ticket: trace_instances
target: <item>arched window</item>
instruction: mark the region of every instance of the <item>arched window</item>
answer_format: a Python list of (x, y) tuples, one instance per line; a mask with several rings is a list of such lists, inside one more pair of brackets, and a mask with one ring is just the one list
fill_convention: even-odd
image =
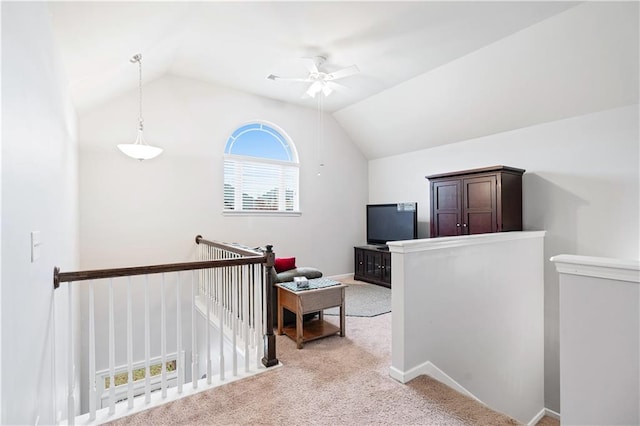
[(299, 166), (297, 153), (292, 142), (282, 130), (276, 130), (274, 125), (263, 122), (251, 122), (236, 129), (228, 139), (224, 153), (224, 212), (299, 212), (299, 202), (298, 183), (299, 179)]

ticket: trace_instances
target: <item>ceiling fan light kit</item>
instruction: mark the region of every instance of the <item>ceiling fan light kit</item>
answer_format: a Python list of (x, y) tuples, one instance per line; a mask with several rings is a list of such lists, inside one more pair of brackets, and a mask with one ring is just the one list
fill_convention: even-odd
[(142, 101), (142, 54), (135, 54), (129, 61), (133, 63), (138, 63), (139, 67), (139, 115), (138, 119), (139, 123), (138, 131), (136, 139), (133, 144), (117, 144), (118, 149), (126, 155), (130, 157), (141, 161), (151, 159), (156, 157), (162, 153), (164, 149), (146, 144), (143, 134)]
[(335, 80), (347, 77), (359, 73), (359, 68), (355, 65), (332, 72), (324, 72), (321, 67), (327, 59), (322, 56), (318, 56), (313, 58), (303, 58), (306, 67), (309, 72), (308, 76), (304, 78), (299, 78), (281, 77), (273, 74), (267, 75), (267, 79), (275, 81), (277, 80), (293, 82), (304, 82), (311, 83), (302, 96), (315, 98), (320, 92), (326, 97), (337, 90), (347, 89), (346, 87), (335, 82)]

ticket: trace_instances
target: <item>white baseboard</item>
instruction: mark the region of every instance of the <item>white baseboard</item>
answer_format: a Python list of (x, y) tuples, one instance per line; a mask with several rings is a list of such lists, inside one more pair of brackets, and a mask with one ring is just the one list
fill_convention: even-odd
[(543, 408), (538, 414), (527, 423), (527, 426), (535, 426), (543, 417), (548, 416), (557, 420), (560, 421), (560, 414), (554, 411), (547, 408)]
[(544, 407), (540, 412), (533, 417), (527, 424), (527, 426), (535, 426), (546, 414), (546, 410)]
[(417, 377), (421, 375), (428, 374), (429, 369), (427, 366), (431, 362), (426, 362), (405, 372), (398, 369), (392, 366), (390, 367), (389, 372), (390, 376), (394, 379), (404, 384)]
[[(484, 405), (487, 405), (468, 390), (432, 363), (428, 361), (404, 372), (392, 366), (389, 369), (389, 373), (392, 378), (404, 384), (421, 375), (427, 375), (464, 395), (469, 397)], [(551, 410), (543, 407), (540, 412), (533, 417), (526, 425), (533, 426), (546, 415), (556, 419), (560, 420), (560, 414)]]
[(427, 375), (441, 382), (459, 392), (481, 403), (482, 401), (456, 381), (432, 363), (428, 361), (405, 372), (400, 371), (394, 367), (390, 367), (390, 376), (396, 380), (400, 381), (402, 383), (406, 383), (415, 378), (421, 375)]
[(390, 377), (399, 382), (404, 384), (408, 382), (410, 380), (405, 380), (404, 375), (404, 373), (392, 366), (389, 369), (389, 373)]
[(552, 410), (545, 408), (545, 415), (560, 421), (561, 419), (561, 414)]

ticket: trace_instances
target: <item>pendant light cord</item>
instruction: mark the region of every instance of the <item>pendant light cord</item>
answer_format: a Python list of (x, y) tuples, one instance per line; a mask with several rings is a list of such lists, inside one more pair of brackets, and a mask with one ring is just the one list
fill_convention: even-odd
[(317, 132), (316, 153), (318, 164), (318, 175), (321, 175), (321, 170), (324, 166), (323, 155), (324, 149), (324, 94), (321, 90), (317, 95), (317, 100), (318, 114), (317, 125), (318, 127)]
[(139, 130), (142, 131), (143, 129), (142, 106), (142, 66), (141, 61), (142, 63), (142, 57), (140, 53), (137, 57), (137, 61), (139, 66)]

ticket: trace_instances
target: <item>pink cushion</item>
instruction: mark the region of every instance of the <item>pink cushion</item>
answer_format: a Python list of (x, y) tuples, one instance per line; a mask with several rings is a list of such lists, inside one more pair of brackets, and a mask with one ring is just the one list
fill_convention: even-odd
[(295, 257), (290, 257), (292, 258), (276, 258), (275, 261), (274, 266), (277, 273), (278, 273), (292, 269), (296, 269), (295, 261)]

